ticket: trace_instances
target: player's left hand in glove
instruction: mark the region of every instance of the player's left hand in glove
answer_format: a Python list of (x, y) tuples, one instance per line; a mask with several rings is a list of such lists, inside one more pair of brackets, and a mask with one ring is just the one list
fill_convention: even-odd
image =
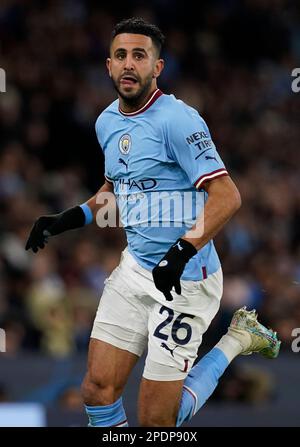
[(25, 247), (26, 250), (32, 249), (35, 254), (39, 249), (43, 249), (48, 241), (48, 237), (55, 235), (62, 233), (62, 232), (84, 226), (85, 222), (85, 216), (83, 211), (80, 206), (76, 206), (58, 214), (54, 215), (42, 216), (37, 219), (32, 228)]
[(181, 294), (180, 278), (182, 274), (186, 264), (197, 252), (196, 248), (192, 244), (185, 240), (179, 238), (172, 246), (166, 254), (155, 267), (152, 272), (154, 281), (156, 288), (162, 292), (168, 301), (172, 301), (173, 299), (171, 291), (174, 286), (176, 294)]

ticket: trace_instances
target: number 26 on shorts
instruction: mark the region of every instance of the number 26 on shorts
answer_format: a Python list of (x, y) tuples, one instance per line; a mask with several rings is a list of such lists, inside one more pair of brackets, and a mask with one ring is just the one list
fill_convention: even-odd
[[(174, 311), (166, 306), (162, 306), (159, 312), (160, 314), (167, 313), (168, 315), (166, 319), (161, 323), (156, 328), (153, 335), (163, 340), (167, 341), (169, 336), (161, 332), (163, 328), (172, 323), (171, 334), (173, 339), (176, 344), (181, 345), (186, 345), (190, 340), (192, 336), (192, 327), (187, 322), (182, 322), (183, 318), (194, 318), (194, 316), (192, 315), (182, 313), (178, 315), (178, 316), (173, 323), (174, 317)], [(185, 329), (186, 333), (185, 338), (179, 338), (177, 332), (178, 334), (179, 329)]]

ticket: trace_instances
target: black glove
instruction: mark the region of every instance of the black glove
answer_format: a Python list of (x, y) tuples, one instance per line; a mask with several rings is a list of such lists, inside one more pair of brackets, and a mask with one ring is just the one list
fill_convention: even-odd
[(25, 248), (27, 250), (32, 249), (35, 254), (39, 248), (43, 249), (48, 241), (48, 237), (59, 234), (65, 231), (81, 227), (85, 225), (85, 216), (84, 212), (80, 206), (76, 206), (58, 214), (54, 215), (42, 216), (37, 219), (32, 228), (28, 239)]
[(170, 292), (174, 285), (176, 294), (181, 294), (180, 278), (182, 274), (186, 264), (197, 252), (196, 248), (192, 244), (185, 240), (179, 238), (157, 265), (155, 267), (152, 272), (154, 281), (156, 288), (162, 292), (168, 301), (174, 300)]

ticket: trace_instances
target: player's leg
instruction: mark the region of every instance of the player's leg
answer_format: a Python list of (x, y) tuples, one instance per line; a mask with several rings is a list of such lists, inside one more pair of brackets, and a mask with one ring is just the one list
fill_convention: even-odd
[(119, 348), (101, 340), (91, 339), (89, 348), (88, 361), (88, 369), (82, 385), (82, 393), (89, 419), (89, 426), (127, 426), (127, 420), (121, 397), (126, 383), (131, 372), (139, 357), (135, 354)]
[(88, 362), (88, 370), (82, 386), (82, 391), (90, 426), (125, 426), (126, 418), (121, 396), (129, 375), (136, 362), (143, 352), (147, 343), (148, 327), (147, 329), (148, 314), (146, 310), (147, 304), (140, 295), (137, 300), (140, 287), (139, 279), (131, 268), (128, 257), (123, 254), (120, 265), (114, 271), (107, 281), (102, 295), (92, 331)]
[(277, 358), (281, 343), (277, 338), (276, 334), (271, 329), (267, 329), (257, 321), (257, 314), (253, 311), (247, 311), (245, 307), (235, 312), (227, 333), (221, 339), (217, 345), (192, 368), (184, 382), (182, 397), (179, 409), (176, 426), (180, 426), (185, 421), (189, 421), (193, 416), (204, 404), (216, 388), (218, 381), (231, 361), (239, 354), (248, 355), (254, 352), (259, 352), (264, 356), (268, 358)]
[(182, 388), (184, 380), (166, 381), (149, 380), (143, 377), (140, 385), (139, 402), (139, 422), (141, 426), (148, 427), (175, 427), (181, 400), (182, 392)]
[[(235, 313), (228, 331), (222, 338), (218, 344), (191, 369), (185, 380), (173, 380), (184, 372), (178, 369), (179, 356), (173, 366), (168, 366), (170, 358), (166, 358), (163, 365), (161, 353), (155, 348), (155, 342), (150, 345), (150, 355), (158, 361), (153, 361), (147, 357), (144, 375), (141, 385), (139, 403), (139, 418), (142, 426), (179, 426), (184, 422), (190, 420), (193, 416), (204, 404), (216, 388), (219, 379), (231, 361), (239, 354), (247, 355), (253, 352), (259, 352), (269, 358), (274, 358), (278, 355), (280, 344), (272, 330), (267, 329), (257, 321), (257, 316), (253, 311), (249, 312), (242, 308)], [(171, 353), (175, 349), (171, 340), (166, 342), (162, 342), (165, 351)], [(186, 356), (191, 355), (191, 344), (186, 350)], [(160, 329), (159, 332), (162, 336), (167, 334)], [(192, 325), (192, 333), (198, 328)], [(188, 325), (193, 322), (186, 319)], [(177, 354), (185, 352), (181, 350)]]
[[(182, 388), (185, 379), (196, 358), (203, 331), (203, 320), (193, 315), (180, 312), (185, 308), (185, 296), (178, 297), (178, 303), (181, 299), (182, 308), (178, 311), (174, 308), (168, 307), (155, 301), (149, 316), (148, 329), (149, 327), (148, 351), (139, 394), (138, 412), (140, 425), (145, 426), (175, 426), (181, 400)], [(176, 303), (168, 304), (175, 307)]]
[[(240, 310), (238, 314), (239, 318), (234, 318), (231, 328), (214, 349), (211, 351), (190, 370), (197, 354), (197, 350), (201, 343), (202, 336), (207, 329), (219, 308), (222, 291), (222, 272), (220, 270), (203, 282), (192, 284), (188, 282), (182, 281), (182, 295), (176, 296), (172, 302), (168, 303), (168, 307), (156, 303), (149, 319), (149, 330), (148, 353), (140, 391), (139, 408), (140, 423), (147, 426), (152, 425), (179, 425), (183, 422), (189, 420), (213, 392), (221, 376), (231, 360), (240, 353), (246, 353), (248, 349), (260, 350), (270, 343), (265, 336), (261, 337), (262, 327), (257, 323), (251, 323), (253, 314), (246, 313), (246, 317)], [(258, 345), (253, 335), (248, 333), (248, 326), (255, 327), (259, 340)], [(180, 404), (177, 400), (183, 391)], [(177, 421), (173, 418), (178, 410)]]

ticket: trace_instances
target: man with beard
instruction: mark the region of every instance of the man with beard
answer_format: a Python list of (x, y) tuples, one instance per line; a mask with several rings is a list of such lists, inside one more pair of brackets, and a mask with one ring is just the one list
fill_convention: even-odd
[(105, 157), (105, 183), (95, 195), (85, 203), (53, 216), (41, 216), (34, 225), (26, 246), (35, 252), (44, 246), (49, 236), (96, 221), (101, 226), (99, 213), (105, 207), (103, 198), (113, 194), (117, 201), (128, 244), (121, 257), (120, 263), (107, 280), (92, 330), (89, 352), (88, 369), (82, 386), (82, 390), (90, 426), (128, 426), (121, 395), (130, 373), (144, 350), (148, 348), (139, 397), (139, 421), (142, 426), (178, 426), (192, 417), (211, 395), (228, 364), (238, 355), (259, 352), (271, 359), (278, 355), (280, 344), (275, 333), (258, 323), (256, 313), (243, 308), (236, 311), (228, 331), (211, 351), (193, 366), (204, 333), (219, 309), (222, 292), (222, 269), (212, 239), (241, 205), (240, 195), (217, 151), (205, 122), (195, 110), (173, 96), (164, 94), (157, 86), (157, 80), (165, 65), (160, 53), (164, 38), (159, 28), (138, 18), (121, 21), (114, 29), (106, 67), (119, 97), (101, 113), (96, 122), (97, 136)]

